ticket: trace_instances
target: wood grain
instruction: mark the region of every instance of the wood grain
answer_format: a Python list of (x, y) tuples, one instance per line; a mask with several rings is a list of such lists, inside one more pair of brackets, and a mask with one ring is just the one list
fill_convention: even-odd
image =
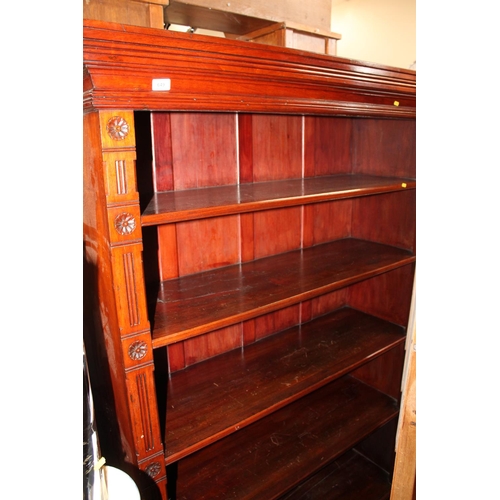
[[(283, 408), (262, 420), (215, 444), (179, 462), (177, 489), (177, 498), (185, 500), (248, 499), (262, 500), (275, 499), (304, 479), (347, 451), (356, 441), (397, 415), (397, 408), (392, 399), (347, 377), (338, 380)], [(237, 462), (238, 472), (233, 469)]]
[(413, 262), (415, 258), (410, 252), (376, 243), (348, 238), (334, 242), (257, 260), (240, 265), (230, 266), (160, 283), (157, 295), (152, 291), (150, 297), (155, 299), (150, 308), (154, 311), (153, 334), (153, 346), (158, 347), (182, 340), (292, 305), (335, 290)]
[[(142, 214), (141, 221), (144, 226), (216, 216), (241, 213), (342, 199), (396, 191), (415, 189), (416, 185), (414, 179), (377, 176), (355, 175), (340, 175), (309, 178), (213, 187), (201, 190), (195, 189), (156, 193)], [(406, 182), (406, 188), (401, 187)]]
[(255, 212), (253, 225), (254, 229), (253, 237), (254, 251), (254, 258), (257, 259), (290, 251), (300, 249), (302, 244), (301, 237), (301, 207), (293, 207), (266, 211)]
[(389, 321), (406, 326), (408, 319), (411, 305), (413, 281), (414, 281), (415, 265), (411, 264), (403, 266), (388, 273), (384, 273), (369, 280), (364, 281), (354, 285), (348, 289), (348, 302), (350, 306)]
[[(327, 115), (372, 116), (402, 118), (414, 118), (416, 103), (416, 73), (410, 70), (298, 51), (292, 49), (207, 36), (168, 32), (163, 30), (85, 20), (83, 29), (84, 101), (84, 109), (142, 109), (176, 111), (264, 112), (295, 114), (311, 113)], [(171, 91), (159, 92), (152, 89), (152, 79), (171, 78)]]
[[(416, 73), (410, 70), (248, 42), (89, 20), (83, 21), (84, 209), (86, 326), (93, 324), (92, 351), (98, 358), (91, 368), (97, 378), (105, 425), (110, 428), (105, 454), (128, 466), (136, 478), (160, 488), (162, 499), (167, 499), (162, 429), (178, 431), (168, 475), (170, 488), (178, 486), (178, 497), (231, 499), (235, 492), (246, 498), (277, 498), (354, 447), (387, 471), (394, 449), (403, 342), (415, 265)], [(326, 321), (332, 309), (347, 306), (357, 311), (353, 317)], [(153, 79), (170, 78), (171, 90), (154, 90)], [(124, 214), (138, 225), (115, 233)], [(309, 337), (307, 333), (315, 321), (326, 323)], [(180, 429), (199, 419), (194, 431)], [(141, 489), (142, 498), (157, 497)], [(178, 466), (178, 482), (170, 473)]]
[(353, 125), (351, 118), (328, 117), (305, 116), (304, 129), (304, 176), (309, 177), (347, 174), (352, 172), (351, 142), (353, 137), (352, 132)]
[(302, 178), (302, 117), (296, 116), (255, 114), (252, 121), (253, 130), (252, 134), (253, 146), (253, 182), (261, 182), (275, 180), (293, 179)]
[(171, 375), (168, 390), (166, 428), (166, 457), (170, 463), (246, 425), (307, 394), (373, 358), (404, 343), (404, 329), (348, 308), (344, 308), (298, 327), (294, 327), (259, 341), (241, 350), (232, 351)]
[(179, 272), (180, 276), (201, 272), (220, 267), (238, 263), (240, 258), (239, 220), (238, 216), (228, 216), (178, 223), (176, 228), (178, 251)]
[(236, 119), (234, 114), (224, 113), (171, 113), (171, 127), (174, 189), (185, 189), (237, 183), (236, 156)]
[[(381, 242), (415, 251), (416, 245), (416, 190), (405, 190), (397, 192), (388, 193), (375, 197), (370, 196), (359, 198), (353, 201), (352, 236)], [(365, 216), (369, 213), (370, 217)]]
[(367, 120), (354, 120), (352, 146), (352, 172), (376, 175), (380, 174), (414, 178), (416, 174), (416, 120), (391, 120), (369, 119)]
[(312, 204), (304, 206), (303, 239), (303, 246), (307, 247), (351, 236), (352, 208), (352, 203), (350, 199), (332, 202), (328, 202)]

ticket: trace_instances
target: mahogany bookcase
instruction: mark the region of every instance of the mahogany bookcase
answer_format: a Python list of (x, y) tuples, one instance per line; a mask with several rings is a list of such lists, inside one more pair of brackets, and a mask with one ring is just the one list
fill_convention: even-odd
[(84, 203), (84, 333), (102, 451), (107, 461), (131, 473), (146, 499), (245, 499), (346, 498), (370, 500), (389, 498), (408, 323), (416, 260), (415, 212), (416, 174), (416, 73), (408, 70), (249, 42), (86, 20), (83, 33)]

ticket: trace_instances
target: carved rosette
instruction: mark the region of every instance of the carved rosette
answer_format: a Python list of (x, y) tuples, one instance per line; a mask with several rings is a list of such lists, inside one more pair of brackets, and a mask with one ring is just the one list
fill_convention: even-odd
[(148, 348), (147, 344), (143, 341), (135, 341), (129, 346), (128, 353), (129, 356), (132, 360), (137, 361), (145, 357), (147, 353), (148, 349)]
[(126, 235), (131, 234), (135, 230), (136, 226), (136, 222), (134, 216), (129, 213), (122, 213), (116, 217), (114, 222), (115, 228), (120, 235)]
[(118, 116), (113, 116), (108, 122), (106, 128), (109, 136), (114, 140), (124, 140), (127, 136), (129, 132), (129, 124), (122, 117)]
[(145, 470), (148, 475), (153, 478), (159, 474), (161, 470), (161, 466), (159, 462), (154, 462), (147, 466)]

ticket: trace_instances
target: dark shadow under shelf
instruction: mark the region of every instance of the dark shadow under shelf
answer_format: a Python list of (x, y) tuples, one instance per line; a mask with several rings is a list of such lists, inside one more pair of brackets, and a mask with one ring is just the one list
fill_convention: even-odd
[(388, 474), (354, 450), (350, 450), (289, 493), (279, 499), (280, 500), (388, 500), (391, 492), (391, 483)]
[(168, 386), (165, 443), (167, 465), (263, 417), (343, 375), (357, 367), (403, 342), (405, 338), (405, 328), (349, 308), (343, 308), (304, 324), (265, 338), (244, 348), (231, 351), (172, 374)]
[(150, 293), (152, 326), (152, 344), (156, 348), (183, 340), (271, 312), (318, 296), (397, 268), (415, 261), (415, 256), (407, 250), (372, 242), (351, 238), (340, 240), (253, 261), (238, 265), (233, 265), (162, 282), (157, 293)]

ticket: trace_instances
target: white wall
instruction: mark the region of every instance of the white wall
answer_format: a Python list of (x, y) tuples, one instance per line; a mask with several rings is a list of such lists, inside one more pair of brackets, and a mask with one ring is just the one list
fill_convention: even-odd
[(332, 0), (331, 31), (342, 34), (342, 38), (337, 44), (337, 56), (363, 60), (398, 67), (417, 69), (412, 66), (416, 59), (416, 0)]

